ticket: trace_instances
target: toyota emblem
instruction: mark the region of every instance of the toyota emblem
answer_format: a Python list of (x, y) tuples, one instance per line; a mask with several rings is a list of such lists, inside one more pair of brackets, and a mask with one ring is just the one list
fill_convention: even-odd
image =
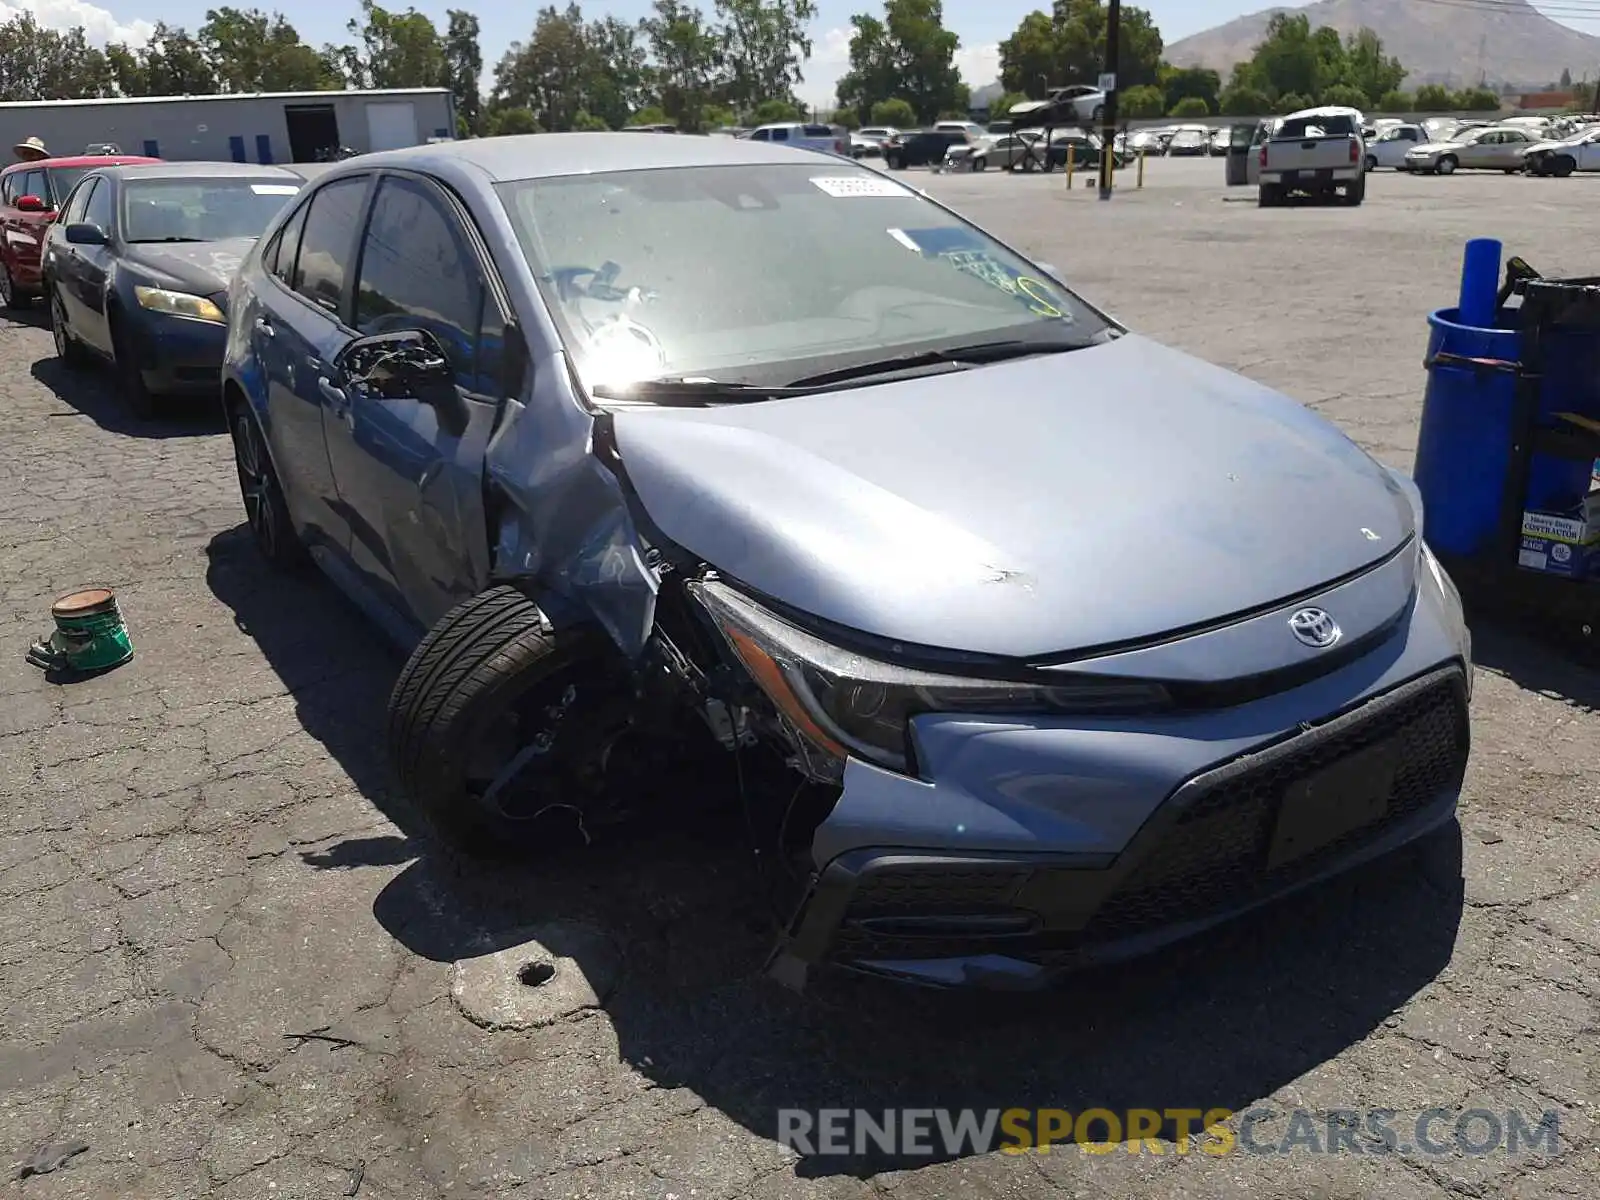
[(1341, 635), (1340, 627), (1328, 613), (1318, 608), (1305, 608), (1294, 613), (1289, 619), (1289, 627), (1295, 638), (1307, 646), (1318, 649), (1325, 649), (1337, 642)]

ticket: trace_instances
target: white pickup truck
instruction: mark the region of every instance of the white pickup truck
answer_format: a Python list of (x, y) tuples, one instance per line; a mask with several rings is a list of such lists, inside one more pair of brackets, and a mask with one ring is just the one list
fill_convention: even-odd
[(1262, 207), (1279, 205), (1296, 192), (1318, 199), (1330, 199), (1341, 193), (1346, 204), (1359, 206), (1365, 195), (1365, 143), (1362, 135), (1363, 117), (1357, 109), (1333, 106), (1303, 110), (1279, 119), (1269, 139), (1260, 146), (1258, 203)]

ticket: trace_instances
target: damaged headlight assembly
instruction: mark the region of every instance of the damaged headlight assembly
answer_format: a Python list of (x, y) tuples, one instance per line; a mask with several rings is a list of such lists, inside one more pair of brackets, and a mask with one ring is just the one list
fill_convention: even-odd
[(1102, 715), (1157, 711), (1171, 706), (1171, 695), (1158, 683), (1083, 676), (1042, 683), (989, 680), (918, 670), (867, 657), (834, 645), (780, 617), (720, 581), (709, 579), (688, 584), (688, 590), (702, 605), (730, 649), (791, 729), (825, 757), (826, 763), (811, 755), (806, 767), (836, 781), (849, 755), (901, 773), (909, 769), (908, 738), (910, 719), (924, 713), (1027, 715)]

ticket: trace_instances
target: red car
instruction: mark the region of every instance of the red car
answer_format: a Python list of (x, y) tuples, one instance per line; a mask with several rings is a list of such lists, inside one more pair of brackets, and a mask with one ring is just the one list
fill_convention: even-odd
[(41, 291), (41, 255), (45, 236), (63, 201), (81, 176), (90, 169), (112, 165), (158, 163), (162, 159), (124, 155), (95, 155), (51, 158), (13, 164), (0, 171), (0, 305), (8, 309), (26, 308)]

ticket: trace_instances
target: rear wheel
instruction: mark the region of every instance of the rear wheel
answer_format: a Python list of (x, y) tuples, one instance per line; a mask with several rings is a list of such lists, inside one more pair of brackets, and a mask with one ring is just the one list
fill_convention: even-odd
[(1444, 155), (1438, 162), (1436, 170), (1438, 174), (1445, 175), (1450, 175), (1457, 169), (1458, 161), (1453, 155)]
[(1363, 202), (1366, 183), (1364, 176), (1346, 187), (1343, 194), (1344, 203), (1349, 206), (1358, 206)]
[(1569, 177), (1575, 169), (1575, 159), (1564, 155), (1556, 158), (1551, 165), (1551, 172), (1558, 177)]
[(292, 570), (306, 560), (305, 549), (294, 529), (284, 496), (261, 431), (247, 405), (241, 402), (232, 407), (230, 426), (233, 441), (237, 475), (248, 524), (258, 551), (273, 567)]
[(979, 172), (986, 170), (986, 159), (980, 155), (972, 160), (972, 171)]
[(1258, 189), (1258, 207), (1273, 207), (1278, 206), (1282, 203), (1283, 195), (1282, 189), (1275, 185), (1262, 185)]
[(0, 305), (11, 312), (31, 307), (31, 297), (18, 289), (8, 265), (0, 260)]
[(885, 163), (890, 169), (897, 170), (904, 169), (904, 161), (901, 155), (894, 153), (889, 153), (884, 156)]
[(46, 292), (48, 297), (52, 331), (57, 357), (67, 367), (76, 367), (84, 363), (85, 355), (80, 344), (70, 331), (63, 302), (56, 287), (47, 285)]
[(397, 782), (410, 801), (445, 833), (475, 851), (493, 853), (549, 849), (612, 818), (603, 788), (605, 771), (614, 749), (631, 728), (632, 696), (624, 663), (601, 631), (591, 625), (554, 630), (532, 600), (515, 588), (501, 585), (463, 602), (443, 616), (415, 650), (396, 683), (388, 708), (388, 751)]
[(1364, 169), (1369, 172), (1377, 169), (1378, 163), (1375, 156), (1368, 154), (1364, 160)]

